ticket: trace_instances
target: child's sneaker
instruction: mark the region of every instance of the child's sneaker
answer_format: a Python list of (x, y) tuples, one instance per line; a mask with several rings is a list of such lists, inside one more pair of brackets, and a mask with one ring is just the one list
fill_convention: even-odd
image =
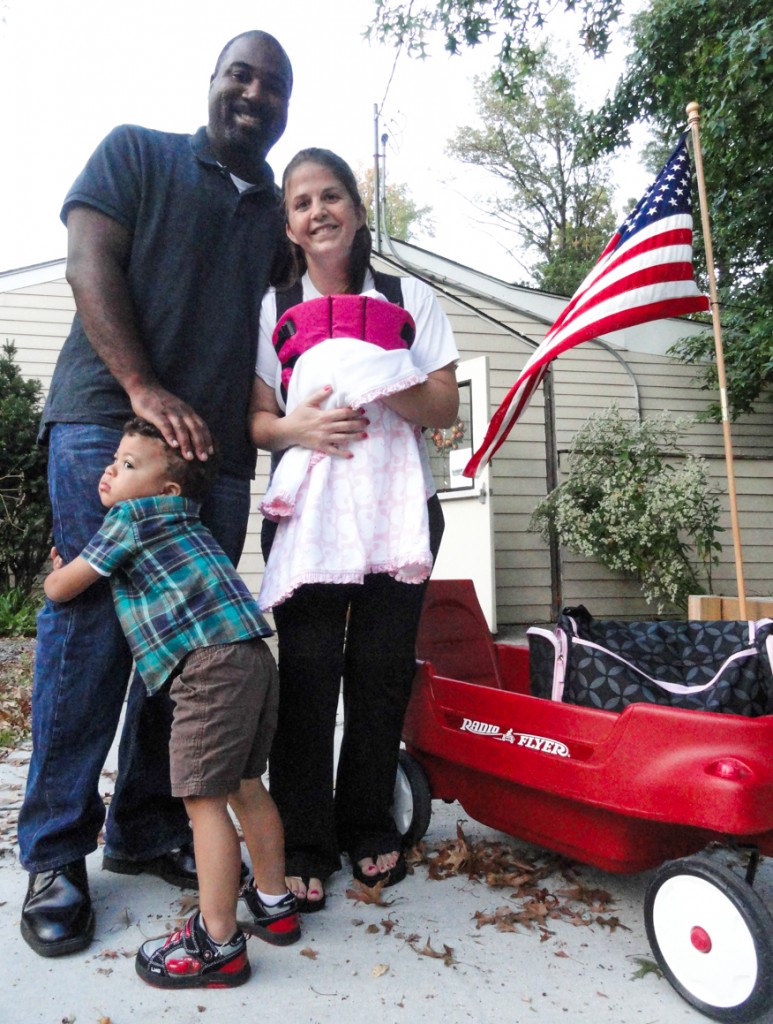
[(163, 988), (184, 988), (203, 987), (210, 988), (233, 987), (246, 983), (251, 972), (246, 950), (246, 940), (242, 930), (237, 931), (229, 942), (219, 945), (214, 942), (203, 927), (200, 912), (195, 912), (181, 929), (165, 939), (149, 940), (140, 947), (136, 959), (136, 970), (140, 977), (150, 985)]
[(237, 905), (237, 924), (248, 934), (257, 936), (274, 945), (288, 945), (297, 941), (301, 935), (296, 897), (289, 891), (275, 906), (268, 906), (264, 904), (254, 886), (254, 879), (250, 878), (242, 885)]

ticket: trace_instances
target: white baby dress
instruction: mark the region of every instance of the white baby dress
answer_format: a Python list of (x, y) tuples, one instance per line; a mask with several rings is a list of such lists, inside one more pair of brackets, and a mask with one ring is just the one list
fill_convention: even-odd
[(401, 582), (418, 583), (427, 578), (432, 568), (427, 511), (428, 493), (419, 451), (422, 432), (379, 399), (424, 382), (428, 377), (413, 364), (409, 350), (414, 330), (411, 315), (373, 291), (358, 295), (337, 295), (313, 299), (289, 309), (278, 323), (272, 338), (280, 360), (288, 414), (301, 401), (327, 384), (333, 388), (322, 408), (345, 406), (364, 409), (369, 422), (366, 439), (351, 443), (352, 458), (347, 459), (296, 446), (287, 450), (276, 469), (260, 509), (265, 516), (278, 522), (259, 597), (260, 608), (267, 611), (290, 596), (297, 587), (307, 583), (361, 583), (367, 573), (388, 573)]

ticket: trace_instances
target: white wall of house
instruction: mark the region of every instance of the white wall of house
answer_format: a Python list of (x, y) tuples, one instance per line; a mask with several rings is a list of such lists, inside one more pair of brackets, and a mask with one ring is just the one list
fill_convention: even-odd
[[(559, 468), (567, 469), (566, 455), (575, 434), (590, 415), (616, 402), (621, 409), (648, 416), (664, 411), (698, 420), (712, 396), (700, 388), (697, 371), (665, 354), (679, 338), (707, 328), (673, 318), (641, 326), (565, 352), (552, 365)], [(545, 543), (528, 529), (532, 511), (546, 489), (545, 407), (540, 389), (492, 463), (492, 489), (496, 519), (495, 548), (498, 620), (501, 624), (546, 621), (550, 616), (550, 565)], [(541, 342), (565, 300), (493, 280), (431, 254), (425, 261), (453, 324), (462, 357), (489, 353), (491, 372), (491, 414), (496, 410), (536, 345)], [(756, 415), (744, 417), (731, 427), (747, 596), (769, 596), (773, 587), (773, 402), (761, 400)], [(635, 582), (612, 573), (599, 564), (561, 550), (563, 604), (585, 603), (597, 617), (645, 617), (653, 614)], [(716, 423), (694, 423), (683, 439), (690, 449), (710, 460), (711, 474), (722, 494), (723, 553), (712, 580), (714, 593), (737, 594), (736, 573), (728, 508), (722, 427)], [(425, 253), (397, 242), (387, 261), (397, 267), (397, 254), (416, 268)]]
[[(699, 416), (710, 397), (697, 385), (695, 371), (663, 354), (666, 347), (687, 331), (683, 321), (667, 321), (647, 326), (638, 339), (626, 331), (625, 348), (610, 348), (591, 342), (567, 352), (552, 364), (559, 466), (566, 467), (566, 454), (575, 433), (591, 414), (616, 401), (622, 409), (635, 410), (638, 402), (645, 417), (666, 409), (676, 415)], [(546, 450), (543, 394), (539, 391), (492, 464), (492, 490), (495, 518), (495, 561), (498, 621), (501, 625), (548, 621), (551, 611), (550, 563), (546, 544), (528, 529), (533, 508), (546, 491)], [(422, 265), (452, 323), (462, 358), (488, 354), (490, 363), (490, 413), (497, 408), (533, 350), (546, 334), (557, 297), (505, 285), (412, 247), (400, 247), (400, 255)], [(72, 295), (64, 277), (64, 260), (0, 276), (0, 341), (13, 340), (24, 376), (39, 378), (46, 389), (74, 311)], [(736, 476), (748, 596), (770, 596), (773, 559), (773, 404), (760, 402), (760, 412), (733, 425)], [(598, 617), (634, 617), (652, 614), (634, 582), (616, 576), (597, 564), (562, 551), (564, 604), (584, 603)], [(256, 508), (267, 481), (268, 457), (260, 452), (248, 537), (240, 569), (253, 589), (258, 590), (263, 570), (259, 546), (260, 517)], [(691, 448), (709, 458), (719, 486), (724, 480), (722, 430), (714, 423), (693, 425), (688, 435)], [(728, 515), (725, 509), (722, 562), (715, 574), (714, 592), (735, 593), (735, 571)], [(391, 255), (376, 260), (381, 269), (407, 274)]]
[[(15, 342), (18, 364), (24, 376), (38, 378), (47, 392), (60, 349), (69, 331), (75, 309), (72, 293), (64, 277), (65, 260), (11, 274), (0, 274), (0, 344), (8, 340)], [(261, 518), (257, 510), (259, 500), (266, 487), (268, 476), (268, 454), (261, 452), (258, 458), (258, 473), (253, 484), (253, 510), (250, 519), (245, 548), (239, 568), (253, 592), (257, 593), (262, 578), (263, 566), (259, 540)]]

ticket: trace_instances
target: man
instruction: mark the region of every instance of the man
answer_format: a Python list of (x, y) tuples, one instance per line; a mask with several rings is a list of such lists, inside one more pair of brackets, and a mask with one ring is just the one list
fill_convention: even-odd
[[(221, 53), (210, 81), (208, 125), (192, 136), (156, 132), (133, 126), (118, 127), (100, 144), (65, 199), (62, 215), (68, 230), (68, 275), (78, 310), (56, 367), (40, 430), (49, 447), (49, 478), (56, 548), (65, 560), (73, 559), (101, 525), (103, 511), (96, 495), (99, 478), (119, 446), (122, 423), (134, 413), (150, 421), (187, 459), (206, 459), (216, 438), (221, 455), (221, 473), (201, 516), (236, 565), (245, 536), (255, 455), (245, 431), (254, 374), (258, 311), (283, 225), (273, 175), (264, 158), (285, 129), (292, 82), (290, 60), (273, 36), (253, 30), (231, 40)], [(84, 856), (94, 850), (106, 814), (97, 784), (117, 726), (132, 662), (105, 582), (65, 605), (47, 603), (39, 618), (33, 705), (33, 753), (19, 825), (20, 859), (31, 875), (22, 913), (24, 939), (42, 956), (61, 956), (87, 947), (95, 929)], [(188, 821), (182, 802), (170, 796), (167, 747), (172, 705), (165, 694), (146, 699), (141, 679), (135, 676), (130, 689), (119, 755), (119, 775), (107, 822), (104, 869), (133, 874), (148, 870), (182, 886), (197, 884)]]

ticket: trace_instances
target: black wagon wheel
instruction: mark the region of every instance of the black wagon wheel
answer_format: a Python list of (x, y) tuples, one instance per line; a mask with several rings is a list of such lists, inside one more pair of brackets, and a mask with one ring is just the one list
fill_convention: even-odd
[(415, 845), (426, 833), (431, 817), (431, 794), (427, 777), (416, 759), (402, 749), (400, 752), (393, 799), (392, 814), (396, 827), (403, 838), (403, 846), (408, 847)]
[(664, 864), (656, 873), (647, 887), (644, 903), (646, 931), (655, 957), (666, 978), (685, 1000), (709, 1017), (724, 1022), (752, 1022), (769, 1009), (773, 1000), (773, 919), (760, 895), (738, 874), (709, 856), (699, 855)]

